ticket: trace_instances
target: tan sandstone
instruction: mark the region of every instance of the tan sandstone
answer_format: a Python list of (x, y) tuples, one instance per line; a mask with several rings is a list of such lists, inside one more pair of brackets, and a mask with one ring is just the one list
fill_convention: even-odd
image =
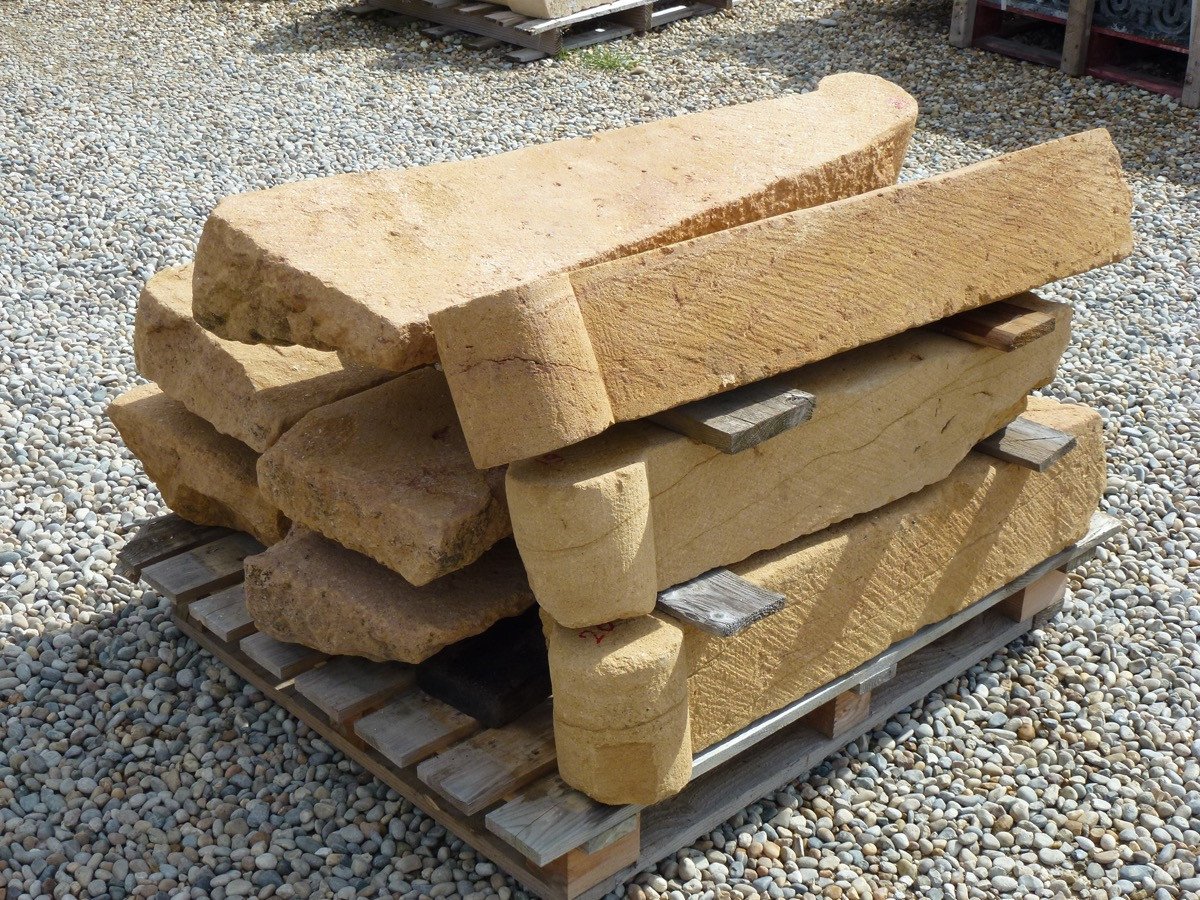
[(914, 125), (917, 103), (898, 87), (872, 75), (846, 74), (825, 78), (814, 92), (714, 110), (482, 158), (408, 169), (322, 178), (226, 198), (207, 220), (196, 255), (193, 312), (204, 326), (228, 339), (341, 350), (348, 360), (401, 372), (437, 359), (428, 317), (433, 311), (542, 277), (893, 183)]
[(422, 585), (471, 563), (511, 531), (504, 498), (504, 470), (480, 471), (472, 465), (443, 375), (428, 366), (309, 413), (259, 459), (258, 473), (265, 495), (295, 521), (398, 572), (414, 585)]
[(276, 639), (308, 646), (332, 655), (348, 654), (379, 661), (421, 662), (451, 644), (482, 632), (498, 620), (519, 614), (534, 602), (512, 542), (500, 544), (468, 568), (423, 587), (414, 587), (399, 575), (363, 556), (296, 525), (282, 543), (246, 560), (245, 592), (247, 607), (258, 628)]
[(749, 450), (730, 455), (645, 421), (625, 423), (583, 443), (508, 467), (507, 494), (514, 534), (539, 604), (564, 627), (582, 627), (651, 613), (660, 590), (883, 505), (945, 477), (977, 443), (1022, 413), (1028, 392), (1051, 381), (1069, 337), (1070, 309), (1026, 294), (1011, 301), (1054, 317), (1054, 331), (1006, 353), (920, 328), (788, 373), (785, 383), (818, 398), (812, 419)]
[(564, 17), (605, 4), (611, 0), (500, 0), (501, 4), (516, 12), (528, 17), (544, 19)]
[(615, 422), (632, 420), (776, 374), (1122, 258), (1131, 251), (1130, 196), (1113, 142), (1105, 130), (1093, 130), (1006, 155), (926, 180), (897, 185), (538, 281), (437, 312), (431, 318), (441, 357), (474, 461), (484, 468), (552, 451), (599, 433)]
[(108, 413), (131, 452), (140, 459), (150, 479), (155, 483), (168, 506), (182, 518), (201, 524), (227, 527), (251, 534), (268, 546), (282, 539), (288, 529), (288, 519), (262, 496), (256, 481), (256, 453), (240, 442), (222, 433), (150, 384), (128, 391), (109, 404)]
[[(689, 756), (850, 670), (929, 623), (946, 618), (1082, 537), (1107, 482), (1099, 416), (1089, 408), (1032, 398), (1026, 416), (1077, 436), (1077, 446), (1044, 474), (973, 452), (944, 480), (896, 502), (730, 567), (753, 584), (785, 594), (786, 608), (731, 638), (719, 638), (656, 614), (585, 630), (548, 627), (560, 775), (573, 786), (606, 803), (650, 803), (677, 789), (678, 774), (656, 781), (658, 767), (643, 761), (681, 754), (679, 729), (668, 712), (679, 697), (678, 662), (656, 649), (683, 640), (690, 719)], [(582, 669), (576, 656), (602, 633), (599, 652), (613, 655), (613, 667), (596, 658)], [(625, 671), (638, 671), (655, 698), (649, 706)], [(585, 713), (588, 697), (603, 697), (603, 718)], [(637, 786), (627, 792), (610, 789), (612, 771), (621, 771), (620, 786)], [(661, 744), (649, 749), (641, 745), (659, 734)]]

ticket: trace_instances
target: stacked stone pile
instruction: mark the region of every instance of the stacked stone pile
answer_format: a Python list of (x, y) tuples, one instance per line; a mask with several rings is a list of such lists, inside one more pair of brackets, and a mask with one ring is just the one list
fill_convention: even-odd
[[(225, 199), (207, 222), (193, 268), (159, 273), (141, 296), (135, 334), (139, 370), (154, 382), (114, 402), (112, 418), (176, 512), (192, 520), (250, 531), (269, 548), (247, 562), (246, 603), (260, 631), (327, 652), (415, 664), (540, 604), (552, 684), (557, 755), (563, 779), (605, 803), (652, 802), (684, 786), (695, 753), (858, 665), (922, 626), (950, 615), (1083, 536), (1106, 481), (1098, 415), (1027, 395), (1050, 382), (1069, 337), (1070, 310), (1027, 292), (1130, 252), (1130, 199), (1108, 134), (1089, 131), (914, 184), (894, 185), (918, 108), (900, 88), (868, 75), (836, 75), (807, 94), (719, 110), (476, 160), (311, 181)], [(816, 396), (812, 419), (739, 453), (727, 453), (649, 420), (666, 410), (769, 378)], [(731, 637), (718, 637), (655, 610), (658, 593), (718, 567), (785, 599), (784, 609)], [(971, 452), (973, 446), (1019, 416), (1075, 437), (1074, 448), (1043, 473)], [(1007, 350), (928, 325), (993, 304), (1043, 325)]]

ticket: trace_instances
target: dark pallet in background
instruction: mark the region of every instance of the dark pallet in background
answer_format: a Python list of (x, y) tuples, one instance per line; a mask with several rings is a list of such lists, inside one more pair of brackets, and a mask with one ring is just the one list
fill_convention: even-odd
[(1177, 97), (1185, 107), (1200, 108), (1200, 0), (1193, 0), (1189, 11), (1186, 0), (1142, 0), (1142, 5), (1117, 6), (1106, 0), (955, 0), (950, 29), (952, 45), (962, 48), (974, 47), (1057, 68), (1071, 76), (1088, 75)]
[(172, 599), (174, 621), (179, 629), (350, 758), (499, 865), (534, 893), (553, 900), (600, 897), (637, 873), (692, 842), (750, 804), (810, 769), (1053, 615), (1060, 604), (1067, 570), (1121, 529), (1120, 523), (1098, 512), (1086, 537), (946, 620), (925, 627), (850, 672), (695, 755), (692, 781), (680, 794), (649, 807), (601, 805), (569, 787), (557, 775), (550, 700), (540, 703), (512, 723), (494, 729), (420, 690), (413, 667), (324, 654), (277, 641), (257, 630), (246, 612), (241, 586), (243, 559), (262, 547), (244, 535), (191, 525), (173, 515), (147, 524), (120, 554), (120, 571)]
[(531, 18), (515, 12), (507, 7), (484, 2), (463, 2), (459, 0), (366, 0), (346, 11), (357, 16), (378, 11), (390, 11), (433, 24), (422, 33), (439, 39), (458, 32), (473, 36), (464, 43), (478, 49), (488, 49), (504, 44), (513, 45), (505, 56), (512, 61), (529, 62), (659, 27), (681, 19), (733, 9), (735, 0), (617, 0), (573, 14), (552, 19)]

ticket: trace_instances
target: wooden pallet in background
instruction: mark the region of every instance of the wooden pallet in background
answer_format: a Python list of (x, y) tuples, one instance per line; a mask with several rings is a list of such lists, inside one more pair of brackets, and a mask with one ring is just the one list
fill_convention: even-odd
[[(1200, 0), (1193, 0), (1190, 39), (1183, 45), (1125, 32), (1094, 22), (1095, 0), (1071, 0), (1060, 8), (1019, 0), (954, 0), (950, 29), (951, 44), (960, 48), (976, 47), (1027, 61), (1058, 68), (1066, 74), (1074, 76), (1086, 75), (1135, 86), (1180, 98), (1183, 107), (1200, 108)], [(1136, 56), (1145, 51), (1185, 55), (1186, 64), (1183, 80), (1177, 81), (1145, 73), (1136, 66)], [(1054, 33), (1051, 47), (1021, 39), (1040, 27), (1045, 25)], [(1039, 34), (1050, 37), (1044, 26)]]
[(411, 667), (324, 654), (277, 641), (256, 630), (246, 611), (240, 583), (244, 557), (261, 548), (246, 535), (191, 525), (172, 515), (147, 524), (120, 554), (121, 571), (171, 598), (178, 628), (334, 746), (539, 895), (556, 900), (599, 897), (643, 869), (692, 842), (753, 802), (806, 773), (820, 762), (1053, 615), (1060, 604), (1066, 571), (1121, 529), (1118, 521), (1097, 513), (1085, 538), (954, 616), (924, 628), (853, 671), (696, 755), (692, 782), (677, 796), (646, 808), (603, 806), (569, 787), (557, 776), (549, 700), (506, 727), (488, 729), (416, 688)]
[(484, 2), (464, 2), (460, 0), (366, 0), (347, 11), (358, 16), (383, 9), (435, 24), (422, 32), (428, 36), (441, 38), (459, 31), (474, 36), (466, 43), (479, 49), (489, 49), (503, 42), (514, 46), (506, 55), (515, 62), (529, 62), (659, 27), (674, 21), (734, 8), (735, 0), (617, 0), (569, 15), (551, 19), (531, 18), (515, 12), (505, 6)]

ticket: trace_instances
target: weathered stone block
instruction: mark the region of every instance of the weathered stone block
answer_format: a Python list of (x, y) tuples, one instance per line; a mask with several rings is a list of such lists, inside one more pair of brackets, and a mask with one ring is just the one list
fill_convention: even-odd
[[(652, 802), (678, 786), (677, 774), (662, 778), (638, 742), (622, 743), (624, 733), (661, 734), (682, 742), (663, 684), (679, 698), (678, 661), (657, 649), (681, 641), (688, 674), (689, 739), (674, 751), (691, 755), (858, 666), (897, 641), (966, 607), (1082, 537), (1107, 482), (1099, 415), (1085, 407), (1032, 398), (1027, 417), (1077, 436), (1077, 446), (1044, 473), (973, 452), (945, 479), (903, 499), (729, 567), (748, 581), (787, 596), (785, 609), (732, 637), (720, 638), (657, 615), (581, 630), (550, 624), (548, 642), (556, 708), (556, 740), (562, 777), (575, 787), (607, 802)], [(595, 715), (557, 704), (561, 696), (597, 699)], [(577, 659), (586, 646), (595, 658), (582, 667)], [(620, 771), (622, 791), (612, 789), (611, 772)], [(655, 748), (660, 758), (669, 748)]]
[(1008, 353), (920, 328), (788, 373), (786, 383), (818, 398), (812, 419), (749, 450), (730, 455), (648, 422), (625, 423), (583, 443), (508, 467), (507, 495), (515, 536), (539, 604), (563, 626), (582, 627), (652, 613), (658, 591), (903, 497), (947, 476), (975, 444), (1022, 413), (1028, 392), (1051, 381), (1070, 334), (1068, 307), (1025, 295), (1012, 301), (1053, 316), (1054, 330)]
[(471, 563), (511, 531), (504, 498), (503, 470), (479, 471), (472, 465), (443, 375), (428, 366), (311, 412), (262, 456), (257, 469), (265, 495), (295, 521), (398, 572), (414, 585), (422, 585)]
[(815, 92), (724, 108), (482, 158), (409, 169), (321, 178), (226, 198), (207, 220), (196, 255), (194, 313), (202, 325), (228, 339), (340, 350), (358, 363), (401, 372), (437, 359), (428, 319), (430, 312), (549, 275), (890, 184), (895, 179), (915, 121), (916, 103), (903, 90), (872, 75), (844, 74), (824, 79)]
[(1106, 130), (1093, 130), (1012, 153), (920, 182), (900, 184), (559, 275), (437, 311), (431, 317), (442, 361), (474, 461), (485, 468), (560, 449), (603, 431), (615, 422), (634, 420), (801, 366), (1125, 257), (1132, 250), (1131, 201), (1116, 149)]
[(268, 546), (282, 539), (290, 524), (281, 512), (261, 495), (256, 479), (257, 454), (246, 445), (222, 433), (150, 384), (127, 391), (111, 403), (107, 412), (130, 450), (140, 459), (150, 479), (156, 484), (168, 506), (183, 518), (199, 524), (222, 526), (249, 533)]
[(302, 347), (256, 346), (224, 340), (202, 328), (192, 317), (191, 265), (160, 271), (148, 281), (139, 299), (135, 321), (134, 346), (138, 372), (158, 384), (162, 391), (217, 428), (261, 454), (308, 411), (375, 385), (395, 375), (381, 370), (343, 366), (335, 354)]
[(509, 541), (494, 548), (468, 568), (422, 587), (414, 587), (399, 575), (360, 554), (340, 546), (300, 526), (295, 526), (285, 541), (246, 561), (245, 591), (247, 607), (258, 628), (278, 640), (301, 644), (332, 655), (355, 655), (378, 661), (392, 660), (416, 664), (449, 645), (482, 632), (501, 619), (519, 614), (534, 602), (514, 547)]

